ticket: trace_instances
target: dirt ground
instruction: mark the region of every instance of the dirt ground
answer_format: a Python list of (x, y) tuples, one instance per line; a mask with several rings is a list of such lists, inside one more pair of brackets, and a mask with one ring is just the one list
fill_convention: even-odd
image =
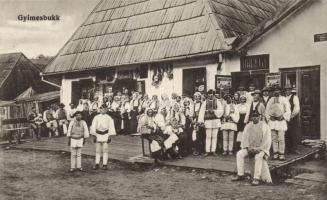
[(283, 183), (275, 185), (263, 185), (255, 187), (251, 186), (248, 182), (236, 183), (231, 181), (231, 175), (222, 173), (193, 170), (187, 170), (178, 168), (158, 167), (157, 168), (113, 162), (109, 163), (110, 168), (106, 171), (101, 170), (97, 171), (92, 170), (93, 162), (92, 158), (83, 158), (83, 166), (86, 172), (77, 172), (72, 174), (68, 173), (70, 162), (68, 153), (56, 153), (0, 149), (0, 200), (11, 199), (112, 199), (116, 200), (147, 199), (170, 199), (174, 200), (181, 199), (189, 200), (232, 199), (300, 199), (304, 200), (327, 199), (327, 187), (320, 184), (305, 187)]

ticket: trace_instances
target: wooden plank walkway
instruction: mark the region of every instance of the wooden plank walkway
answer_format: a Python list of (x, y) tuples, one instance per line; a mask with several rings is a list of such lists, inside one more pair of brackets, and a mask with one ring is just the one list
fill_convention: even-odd
[[(132, 163), (153, 163), (153, 159), (142, 156), (141, 141), (139, 137), (125, 136), (116, 136), (112, 139), (112, 143), (109, 146), (109, 159)], [(191, 168), (229, 172), (236, 172), (236, 163), (235, 156), (221, 156), (213, 157), (193, 156), (191, 155), (182, 159), (165, 161), (161, 164), (169, 166), (176, 166), (180, 167)], [(44, 138), (40, 141), (27, 141), (22, 144), (15, 144), (11, 146), (14, 148), (32, 150), (55, 151), (62, 151), (67, 152), (71, 151), (67, 145), (67, 138), (63, 137), (59, 138)], [(307, 147), (299, 146), (298, 150), (301, 154), (297, 155), (287, 155), (287, 161), (276, 161), (270, 160), (269, 163), (270, 170), (274, 170), (296, 162), (318, 152), (320, 150)], [(95, 147), (90, 138), (87, 140), (82, 153), (89, 156), (95, 156)], [(144, 149), (149, 153), (147, 148)], [(145, 144), (145, 147), (149, 145)]]

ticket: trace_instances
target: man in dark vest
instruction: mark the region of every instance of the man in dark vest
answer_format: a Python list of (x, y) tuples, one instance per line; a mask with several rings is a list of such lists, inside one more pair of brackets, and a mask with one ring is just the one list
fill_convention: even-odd
[(296, 94), (296, 89), (291, 87), (287, 87), (286, 90), (286, 97), (289, 101), (290, 105), (291, 113), (290, 121), (288, 123), (288, 128), (286, 136), (286, 141), (287, 145), (286, 146), (288, 147), (287, 151), (293, 153), (297, 153), (296, 149), (299, 142), (300, 137), (301, 137), (298, 119), (299, 114), (300, 110), (300, 104), (298, 96)]
[(249, 109), (245, 117), (244, 123), (248, 123), (249, 121), (250, 118), (251, 120), (253, 113), (258, 113), (260, 116), (260, 120), (264, 120), (265, 116), (265, 108), (264, 104), (260, 102), (261, 95), (261, 91), (260, 90), (256, 90), (252, 92), (253, 101), (250, 104)]
[(271, 90), (270, 88), (266, 86), (266, 87), (263, 88), (262, 93), (262, 101), (264, 105), (265, 106), (266, 106), (271, 97), (270, 94), (270, 90)]
[(63, 134), (66, 135), (67, 133), (68, 124), (67, 117), (67, 112), (64, 107), (66, 106), (62, 103), (60, 103), (59, 106), (59, 108), (56, 112), (56, 116), (55, 116), (58, 121), (58, 128), (59, 134)]

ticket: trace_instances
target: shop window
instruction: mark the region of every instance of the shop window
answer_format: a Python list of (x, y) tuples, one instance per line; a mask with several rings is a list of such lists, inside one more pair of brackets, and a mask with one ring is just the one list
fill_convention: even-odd
[(269, 54), (263, 54), (261, 55), (245, 56), (241, 57), (240, 61), (241, 65), (241, 71), (247, 71), (258, 70), (262, 70), (269, 69)]

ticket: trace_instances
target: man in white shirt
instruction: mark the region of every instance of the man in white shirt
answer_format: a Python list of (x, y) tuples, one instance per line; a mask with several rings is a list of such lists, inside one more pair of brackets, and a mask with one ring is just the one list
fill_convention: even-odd
[(299, 127), (299, 123), (298, 118), (300, 111), (300, 104), (298, 96), (296, 94), (296, 88), (295, 88), (290, 87), (286, 88), (286, 97), (288, 100), (290, 104), (291, 114), (290, 120), (288, 123), (288, 129), (286, 135), (287, 150), (292, 153), (297, 153), (296, 149), (299, 142), (300, 136), (301, 138), (301, 133)]
[(108, 155), (108, 145), (111, 141), (110, 135), (111, 136), (116, 135), (116, 133), (113, 119), (107, 114), (107, 105), (103, 104), (100, 109), (100, 114), (94, 117), (90, 130), (91, 135), (95, 136), (94, 137), (94, 141), (96, 144), (96, 153), (95, 164), (94, 168), (95, 170), (99, 169), (101, 156), (102, 158), (103, 156), (103, 169), (105, 170), (107, 169)]
[(269, 127), (271, 128), (272, 139), (273, 153), (274, 151), (273, 159), (285, 160), (285, 131), (287, 131), (288, 127), (287, 128), (287, 123), (290, 119), (291, 113), (289, 101), (283, 96), (280, 95), (281, 91), (280, 87), (279, 86), (275, 86), (274, 90), (274, 94), (273, 96), (269, 101), (266, 108), (266, 118), (268, 122)]
[(268, 165), (267, 160), (269, 156), (269, 152), (271, 145), (271, 131), (269, 126), (265, 122), (260, 120), (260, 114), (256, 112), (251, 117), (250, 123), (246, 125), (243, 133), (241, 145), (242, 150), (238, 151), (236, 158), (237, 164), (237, 176), (231, 180), (235, 181), (239, 181), (244, 180), (244, 161), (245, 157), (250, 157), (254, 158), (255, 162), (254, 167), (254, 175), (252, 185), (259, 185), (259, 180), (270, 183), (272, 182)]
[(224, 112), (224, 106), (221, 101), (219, 101), (215, 98), (213, 90), (209, 90), (207, 94), (207, 99), (202, 103), (198, 118), (198, 123), (203, 124), (206, 130), (206, 139), (205, 146), (206, 152), (203, 156), (207, 156), (211, 153), (215, 156), (217, 156), (216, 152), (217, 142), (218, 132), (221, 127), (221, 117), (223, 116)]

